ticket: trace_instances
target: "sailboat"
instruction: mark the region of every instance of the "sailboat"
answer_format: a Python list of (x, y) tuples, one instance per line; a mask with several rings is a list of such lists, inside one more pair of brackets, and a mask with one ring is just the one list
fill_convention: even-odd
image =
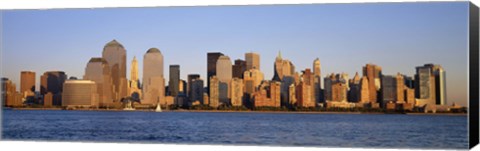
[(161, 103), (157, 103), (157, 108), (156, 106), (155, 112), (162, 112), (162, 110), (160, 104)]

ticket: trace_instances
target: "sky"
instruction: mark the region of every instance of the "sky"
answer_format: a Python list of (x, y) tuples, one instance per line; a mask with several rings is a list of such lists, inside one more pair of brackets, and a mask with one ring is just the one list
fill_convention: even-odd
[(143, 56), (148, 49), (154, 47), (160, 49), (164, 57), (164, 72), (168, 80), (168, 65), (173, 64), (180, 64), (180, 78), (186, 80), (188, 74), (200, 74), (202, 78), (206, 79), (207, 52), (221, 52), (230, 57), (232, 62), (236, 59), (244, 59), (245, 52), (255, 52), (260, 54), (260, 68), (268, 81), (273, 77), (273, 66), (276, 55), (281, 51), (282, 57), (291, 61), (296, 67), (297, 72), (312, 67), (314, 58), (319, 58), (321, 62), (322, 76), (332, 73), (348, 73), (351, 79), (357, 71), (362, 75), (362, 67), (369, 62), (381, 66), (385, 75), (394, 75), (398, 72), (413, 77), (415, 73), (415, 67), (428, 63), (440, 64), (445, 70), (447, 75), (447, 104), (455, 102), (461, 105), (467, 105), (468, 25), (468, 2), (425, 2), (421, 3), (390, 3), (283, 5), (233, 6), (170, 7), (70, 9), (36, 10), (1, 10), (1, 76), (11, 79), (19, 87), (20, 72), (27, 70), (36, 72), (37, 91), (40, 83), (39, 78), (44, 72), (54, 70), (65, 71), (68, 76), (83, 77), (86, 65), (91, 57), (101, 57), (104, 45), (115, 38), (127, 49), (127, 78), (130, 78), (130, 63), (135, 55), (139, 61), (139, 77), (142, 78)]

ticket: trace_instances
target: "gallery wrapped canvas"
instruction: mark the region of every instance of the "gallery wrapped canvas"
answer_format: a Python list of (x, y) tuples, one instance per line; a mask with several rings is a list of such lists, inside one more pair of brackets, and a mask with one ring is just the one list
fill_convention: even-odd
[(468, 149), (477, 145), (479, 136), (478, 51), (479, 8), (470, 2), (417, 2), (387, 3), (310, 4), (165, 7), (97, 8), (91, 9), (1, 10), (1, 93), (2, 111), (1, 139), (9, 141), (86, 142), (256, 146), (425, 149)]

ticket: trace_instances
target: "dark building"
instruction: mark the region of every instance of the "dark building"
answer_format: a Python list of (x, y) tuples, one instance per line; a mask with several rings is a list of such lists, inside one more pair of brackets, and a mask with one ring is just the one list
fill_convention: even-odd
[(384, 96), (382, 96), (383, 100), (380, 102), (382, 106), (385, 106), (390, 101), (394, 103), (396, 102), (397, 95), (396, 97), (397, 92), (396, 81), (396, 77), (388, 75), (389, 76), (385, 75), (386, 76), (382, 76), (382, 93), (380, 93)]
[(44, 73), (41, 77), (41, 81), (40, 94), (43, 95), (47, 94), (48, 92), (52, 93), (53, 96), (52, 105), (57, 106), (61, 106), (62, 99), (61, 98), (63, 90), (63, 85), (65, 81), (66, 79), (67, 81), (67, 75), (62, 71), (49, 71)]
[(169, 92), (170, 96), (174, 96), (174, 97), (178, 95), (179, 91), (180, 73), (180, 66), (178, 65), (170, 65), (169, 70)]
[(414, 88), (415, 86), (415, 82), (413, 78), (411, 77), (407, 77), (409, 76), (404, 75), (405, 86), (409, 88)]
[(246, 70), (247, 66), (247, 62), (243, 60), (239, 59), (235, 60), (234, 66), (233, 64), (232, 66), (232, 77), (235, 78), (243, 78), (243, 75)]
[(446, 105), (446, 73), (440, 65), (426, 64), (423, 66), (416, 67), (415, 84), (415, 94), (416, 98), (430, 100), (427, 102), (431, 104)]
[(192, 85), (192, 81), (196, 79), (199, 79), (200, 77), (200, 75), (198, 74), (190, 74), (188, 75), (187, 76), (187, 95), (190, 99), (191, 97), (189, 96), (193, 95), (191, 93)]
[(224, 55), (223, 53), (217, 52), (209, 52), (211, 53), (207, 53), (207, 84), (208, 84), (207, 89), (208, 90), (207, 93), (209, 94), (210, 81), (210, 77), (216, 75), (216, 67), (217, 61), (219, 57)]

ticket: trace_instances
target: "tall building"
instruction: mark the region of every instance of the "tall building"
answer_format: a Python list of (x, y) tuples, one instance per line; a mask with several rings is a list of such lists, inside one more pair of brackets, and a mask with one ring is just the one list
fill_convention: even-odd
[(35, 91), (35, 81), (36, 75), (35, 77), (35, 72), (31, 71), (22, 71), (21, 74), (21, 79), (20, 84), (21, 82), (20, 89), (20, 93), (21, 93), (25, 96), (33, 96)]
[(332, 99), (332, 81), (333, 83), (332, 79), (334, 79), (334, 75), (333, 73), (329, 75), (324, 78), (324, 100), (327, 101), (331, 101)]
[(439, 65), (429, 64), (425, 64), (424, 66), (416, 67), (415, 84), (416, 97), (420, 99), (429, 100), (428, 103), (432, 104), (446, 105), (446, 73), (443, 68)]
[(260, 70), (256, 69), (251, 69), (244, 72), (244, 86), (245, 92), (250, 94), (255, 92), (257, 88), (261, 83), (264, 79), (264, 75), (263, 74)]
[(439, 65), (434, 65), (433, 72), (433, 73), (435, 77), (435, 82), (436, 104), (441, 105), (447, 105), (446, 98), (446, 73), (444, 69)]
[(172, 96), (176, 97), (178, 95), (180, 87), (179, 88), (180, 78), (180, 66), (178, 65), (170, 65), (169, 70), (170, 68), (169, 77), (169, 92), (170, 96)]
[(62, 93), (62, 106), (70, 107), (68, 106), (76, 107), (80, 106), (85, 107), (98, 107), (98, 97), (97, 86), (94, 81), (86, 80), (67, 80), (64, 84), (64, 90)]
[(289, 87), (289, 89), (288, 94), (289, 92), (288, 98), (289, 96), (288, 102), (289, 100), (288, 104), (289, 106), (291, 105), (295, 105), (297, 103), (296, 98), (296, 89), (295, 84), (291, 84)]
[(228, 103), (229, 101), (230, 95), (229, 91), (230, 85), (230, 81), (232, 78), (232, 64), (229, 57), (227, 56), (222, 56), (218, 58), (216, 69), (216, 74), (219, 81), (219, 96), (220, 102), (224, 103)]
[(405, 84), (404, 76), (399, 73), (397, 73), (396, 78), (396, 86), (395, 84), (396, 90), (396, 97), (395, 102), (398, 103), (404, 103), (405, 101), (405, 97), (404, 92), (406, 87)]
[[(192, 85), (194, 80), (201, 80), (199, 74), (190, 74), (188, 75), (187, 76), (187, 95), (190, 101), (193, 102), (197, 100), (192, 97), (193, 96), (192, 91)], [(203, 85), (202, 85), (201, 87), (203, 90)], [(202, 79), (202, 84), (203, 84), (203, 81)], [(201, 95), (203, 96), (203, 92)]]
[(115, 102), (120, 102), (120, 99), (124, 97), (128, 96), (128, 82), (126, 76), (126, 51), (122, 44), (121, 44), (115, 40), (110, 41), (112, 42), (107, 43), (104, 47), (102, 54), (102, 58), (103, 58), (108, 62), (112, 79), (112, 84), (114, 87), (114, 92), (115, 96), (113, 98), (117, 101)]
[(272, 79), (272, 80), (277, 81), (282, 81), (283, 77), (286, 76), (293, 76), (295, 73), (295, 68), (293, 64), (288, 60), (283, 59), (280, 52), (279, 53), (275, 60), (274, 65), (274, 76)]
[(1, 79), (2, 89), (1, 87), (2, 93), (2, 100), (3, 105), (8, 107), (19, 106), (23, 104), (22, 99), (22, 94), (16, 91), (16, 86), (12, 81), (7, 78), (3, 78)]
[(142, 97), (142, 91), (140, 88), (140, 82), (138, 74), (138, 62), (135, 56), (134, 57), (131, 63), (131, 69), (130, 67), (131, 72), (130, 75), (130, 81), (128, 86), (129, 90), (129, 96), (130, 96), (136, 99), (141, 99)]
[(204, 99), (203, 93), (204, 95), (204, 81), (202, 79), (198, 78), (194, 79), (190, 82), (191, 89), (190, 90), (190, 95), (189, 95), (191, 103), (192, 102), (199, 101), (201, 105), (202, 104), (205, 104), (204, 100), (203, 97)]
[(397, 83), (396, 77), (388, 75), (384, 75), (383, 77), (382, 75), (382, 98), (381, 105), (384, 106), (388, 103), (391, 102), (395, 103), (397, 98), (397, 92), (396, 81)]
[(314, 86), (313, 86), (315, 90), (315, 101), (318, 103), (323, 101), (322, 91), (321, 84), (322, 79), (321, 76), (321, 66), (319, 58), (316, 58), (313, 63), (313, 70), (314, 82)]
[[(102, 107), (112, 107), (114, 106), (114, 102), (113, 98), (114, 94), (114, 88), (112, 84), (112, 80), (110, 72), (110, 68), (106, 60), (102, 58), (91, 58), (87, 64), (86, 68), (85, 69), (85, 74), (83, 78), (85, 80), (89, 80), (94, 81), (97, 86), (97, 92), (99, 95), (98, 102), (99, 100), (99, 106)], [(47, 100), (45, 96), (44, 98), (46, 100)]]
[(216, 108), (219, 106), (219, 81), (217, 77), (216, 76), (212, 76), (211, 78), (210, 76), (210, 85), (209, 89), (210, 93), (209, 98), (209, 106)]
[(432, 73), (432, 68), (428, 66), (419, 66), (421, 67), (416, 67), (415, 81), (415, 90), (416, 98), (420, 99), (417, 104), (417, 105), (422, 106), (426, 104), (433, 105), (436, 103), (435, 96), (435, 78), (433, 74)]
[(348, 84), (348, 75), (343, 73), (342, 74), (338, 74), (334, 75), (333, 72), (331, 75), (325, 78), (325, 91), (326, 101), (341, 102), (346, 102), (347, 100), (348, 87), (347, 82)]
[(233, 64), (232, 66), (232, 77), (235, 78), (243, 78), (243, 75), (246, 70), (247, 70), (246, 63), (247, 65), (246, 61), (239, 59), (235, 60), (234, 66)]
[(243, 80), (239, 78), (233, 78), (231, 81), (230, 87), (231, 101), (231, 105), (234, 106), (242, 106), (243, 104), (243, 99), (244, 89)]
[(363, 67), (363, 76), (367, 77), (369, 84), (369, 98), (371, 103), (378, 103), (376, 102), (380, 99), (376, 97), (378, 96), (377, 91), (380, 90), (382, 71), (381, 67), (373, 64), (365, 64), (367, 65)]
[(55, 106), (61, 106), (61, 104), (63, 88), (64, 81), (67, 80), (67, 75), (62, 71), (47, 71), (42, 75), (40, 79), (41, 83), (40, 91), (41, 95), (44, 95), (48, 93), (48, 92), (52, 93), (53, 97), (52, 104)]
[(354, 79), (350, 79), (349, 82), (350, 89), (348, 93), (348, 101), (351, 102), (360, 102), (361, 90), (361, 80), (359, 75), (358, 72), (357, 72), (353, 78)]
[(217, 71), (216, 69), (217, 63), (217, 61), (219, 57), (225, 55), (219, 52), (210, 52), (208, 53), (207, 54), (207, 85), (207, 92), (209, 95), (210, 80), (211, 78), (209, 77), (216, 75)]
[(165, 83), (163, 67), (164, 63), (163, 56), (159, 49), (155, 48), (151, 48), (144, 54), (143, 65), (143, 99), (141, 103), (144, 104), (155, 106), (159, 103), (163, 105), (166, 104), (165, 95)]
[(364, 103), (365, 104), (370, 102), (369, 86), (369, 82), (367, 77), (365, 76), (364, 75), (361, 79), (360, 84), (360, 103)]
[(309, 92), (312, 94), (308, 96), (312, 97), (310, 99), (314, 105), (314, 107), (317, 102), (316, 99), (315, 83), (314, 78), (315, 80), (314, 74), (313, 74), (311, 69), (310, 68), (306, 68), (303, 72), (302, 76), (303, 82), (308, 85), (309, 85), (312, 92)]
[(260, 55), (257, 53), (251, 52), (249, 53), (245, 53), (246, 69), (246, 70), (255, 69), (259, 69), (260, 71)]

